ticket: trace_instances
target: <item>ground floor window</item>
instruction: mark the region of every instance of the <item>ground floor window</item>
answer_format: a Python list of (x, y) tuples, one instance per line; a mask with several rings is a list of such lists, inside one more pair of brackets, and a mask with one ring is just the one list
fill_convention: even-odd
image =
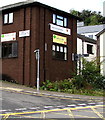
[(18, 46), (17, 48), (18, 43), (16, 42), (8, 42), (10, 43), (5, 42), (4, 43), (3, 42), (1, 46), (2, 52), (1, 57), (4, 58), (8, 58), (17, 57), (18, 55), (18, 49), (17, 51)]
[(53, 58), (61, 60), (67, 60), (67, 46), (66, 45), (54, 44), (52, 46), (52, 54)]

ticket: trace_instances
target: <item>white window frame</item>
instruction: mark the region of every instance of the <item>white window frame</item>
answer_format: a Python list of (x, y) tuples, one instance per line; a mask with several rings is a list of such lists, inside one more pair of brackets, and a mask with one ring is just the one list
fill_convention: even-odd
[(4, 24), (8, 24), (13, 23), (13, 12), (6, 14), (4, 14)]
[(8, 22), (8, 14), (4, 14), (4, 24), (7, 24)]
[(53, 14), (53, 23), (60, 26), (65, 27), (67, 27), (67, 23), (68, 19), (65, 17), (55, 14)]
[(13, 23), (13, 13), (9, 13), (9, 19), (8, 17), (9, 21), (7, 22), (12, 23)]

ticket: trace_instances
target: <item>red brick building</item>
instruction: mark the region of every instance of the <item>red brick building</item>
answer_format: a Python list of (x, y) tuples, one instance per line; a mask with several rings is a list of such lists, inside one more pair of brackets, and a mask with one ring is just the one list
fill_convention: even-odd
[(2, 78), (5, 79), (12, 79), (21, 84), (29, 85), (33, 86), (36, 84), (37, 70), (37, 62), (36, 60), (34, 51), (37, 49), (41, 50), (40, 51), (40, 83), (41, 83), (46, 80), (56, 81), (57, 80), (63, 80), (63, 79), (71, 77), (72, 74), (76, 67), (76, 63), (72, 60), (72, 53), (76, 53), (77, 43), (77, 19), (80, 19), (79, 18), (70, 14), (52, 7), (43, 4), (38, 2), (22, 2), (17, 4), (6, 6), (2, 8), (2, 25), (1, 44), (2, 52), (1, 56), (2, 64)]

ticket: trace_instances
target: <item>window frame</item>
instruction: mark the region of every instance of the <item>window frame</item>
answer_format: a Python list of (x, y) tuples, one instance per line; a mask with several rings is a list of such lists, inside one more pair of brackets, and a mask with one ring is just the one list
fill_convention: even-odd
[[(18, 42), (17, 41), (14, 41), (14, 42), (3, 42), (1, 43), (1, 58), (5, 59), (4, 58), (7, 58), (8, 59), (8, 58), (17, 58), (18, 57)], [(7, 50), (5, 50), (5, 45)], [(5, 52), (6, 52), (6, 55), (5, 55)], [(15, 50), (15, 53), (14, 53)], [(16, 46), (15, 46), (16, 45)], [(15, 46), (15, 47), (14, 47)]]
[[(56, 43), (53, 43), (52, 48), (52, 57), (53, 59), (67, 61), (68, 59), (68, 49), (67, 45), (60, 44)], [(59, 46), (59, 51), (58, 49)], [(66, 52), (65, 50), (66, 47)], [(62, 47), (62, 51), (61, 49)]]
[(92, 34), (87, 36), (90, 38), (93, 39), (93, 35)]
[[(53, 24), (54, 24), (64, 27), (68, 27), (68, 19), (69, 18), (65, 17), (55, 14), (53, 14)], [(63, 23), (60, 23), (61, 22)]]
[[(12, 12), (8, 13), (7, 13), (3, 15), (3, 24), (5, 25), (9, 24), (13, 24), (14, 20), (14, 13)], [(6, 18), (6, 16), (7, 16), (7, 17)], [(6, 21), (6, 22), (5, 23), (5, 21)]]
[(90, 54), (94, 54), (93, 51), (93, 45), (89, 44), (87, 44), (87, 53)]

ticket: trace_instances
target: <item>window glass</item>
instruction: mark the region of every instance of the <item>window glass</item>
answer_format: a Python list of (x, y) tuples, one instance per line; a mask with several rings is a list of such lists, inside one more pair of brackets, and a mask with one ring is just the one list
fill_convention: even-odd
[(2, 54), (2, 46), (0, 42), (0, 59), (2, 56), (1, 57)]
[(64, 18), (64, 25), (66, 28), (67, 24), (67, 18)]
[(57, 25), (63, 26), (63, 21), (58, 19), (57, 18), (57, 23), (56, 21)]
[[(53, 58), (55, 58), (55, 59), (59, 59), (59, 60), (67, 60), (67, 47), (65, 45), (57, 44), (54, 43), (52, 46), (54, 46), (53, 48), (54, 48), (52, 52), (52, 56), (53, 56)], [(55, 48), (54, 47), (55, 47)], [(55, 51), (54, 51), (55, 50)]]
[(8, 52), (7, 56), (9, 57), (12, 57), (12, 43), (9, 43), (7, 47), (8, 47), (8, 48), (7, 54)]
[(14, 43), (2, 43), (2, 58), (6, 58), (17, 57), (18, 52), (17, 48), (18, 50), (17, 46), (17, 42), (12, 42)]
[(17, 52), (18, 54), (18, 49), (17, 42), (13, 42), (15, 43), (12, 43), (12, 55), (13, 57), (17, 57), (18, 56)]
[(93, 54), (93, 45), (91, 45), (87, 44), (87, 53), (92, 54)]
[(54, 14), (53, 15), (53, 23), (57, 25), (67, 27), (67, 18)]
[(64, 53), (67, 53), (67, 47), (64, 47)]
[(57, 51), (59, 51), (59, 46), (57, 46)]
[(64, 47), (60, 46), (60, 52), (63, 52), (63, 48)]
[(93, 35), (88, 35), (89, 38), (93, 38)]
[(13, 13), (9, 13), (9, 23), (13, 23)]
[(57, 15), (53, 14), (53, 23), (56, 23), (56, 16)]
[(14, 23), (13, 22), (13, 13), (7, 13), (9, 14), (4, 14), (4, 24)]
[(62, 16), (58, 16), (57, 14), (57, 18), (63, 20), (63, 17)]
[(54, 50), (52, 55), (53, 55), (54, 58), (55, 56), (55, 52)]
[(64, 60), (67, 60), (67, 53), (65, 53)]
[(5, 14), (4, 17), (4, 24), (8, 23), (8, 14)]
[(55, 51), (55, 45), (53, 45), (52, 48), (53, 51)]
[(8, 45), (4, 44), (3, 43), (2, 50), (2, 57), (7, 57), (8, 55)]

